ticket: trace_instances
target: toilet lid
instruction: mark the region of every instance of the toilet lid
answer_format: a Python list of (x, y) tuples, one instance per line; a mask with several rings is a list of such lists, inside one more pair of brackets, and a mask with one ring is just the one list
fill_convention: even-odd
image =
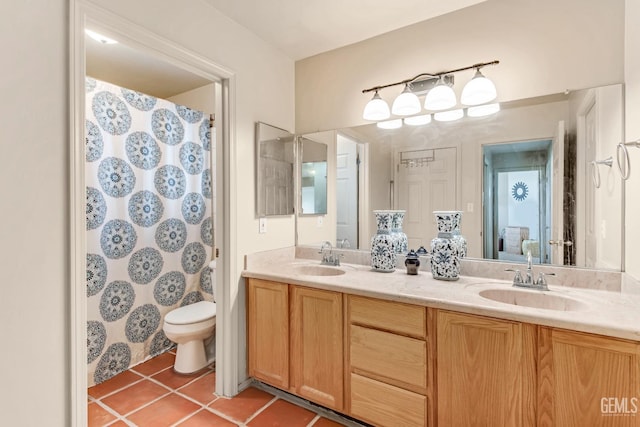
[(176, 325), (190, 324), (207, 320), (216, 316), (216, 304), (208, 301), (201, 301), (196, 303), (184, 306), (173, 310), (166, 314), (165, 318), (165, 322)]

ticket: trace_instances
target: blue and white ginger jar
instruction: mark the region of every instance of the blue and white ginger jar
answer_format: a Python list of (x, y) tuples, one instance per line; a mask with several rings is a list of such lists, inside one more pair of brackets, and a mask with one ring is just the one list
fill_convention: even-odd
[(392, 221), (393, 211), (377, 210), (374, 213), (377, 224), (377, 234), (373, 236), (371, 243), (371, 266), (375, 271), (384, 272), (391, 272), (395, 271), (396, 259), (396, 240), (391, 234)]

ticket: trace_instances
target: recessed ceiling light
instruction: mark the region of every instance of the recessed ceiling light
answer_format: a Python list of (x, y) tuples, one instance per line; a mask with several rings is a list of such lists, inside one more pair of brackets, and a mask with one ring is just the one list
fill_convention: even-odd
[(90, 37), (95, 40), (103, 44), (115, 44), (119, 43), (117, 41), (90, 30), (86, 29), (85, 28), (85, 33)]

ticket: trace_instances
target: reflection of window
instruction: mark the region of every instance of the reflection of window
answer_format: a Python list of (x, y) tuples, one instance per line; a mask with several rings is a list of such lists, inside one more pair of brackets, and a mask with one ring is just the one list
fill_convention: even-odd
[(301, 181), (302, 213), (307, 214), (322, 214), (326, 213), (327, 162), (304, 162), (301, 168)]

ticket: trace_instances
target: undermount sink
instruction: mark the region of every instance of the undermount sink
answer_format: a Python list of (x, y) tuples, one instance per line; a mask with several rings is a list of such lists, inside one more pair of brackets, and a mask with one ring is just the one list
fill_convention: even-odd
[(531, 291), (524, 291), (512, 289), (486, 289), (479, 292), (480, 296), (487, 299), (502, 303), (514, 305), (548, 310), (565, 311), (578, 311), (587, 309), (587, 305), (582, 302), (562, 296), (533, 290)]
[(345, 274), (345, 271), (341, 269), (336, 267), (317, 265), (300, 265), (292, 268), (293, 272), (300, 275), (313, 276), (337, 276)]

